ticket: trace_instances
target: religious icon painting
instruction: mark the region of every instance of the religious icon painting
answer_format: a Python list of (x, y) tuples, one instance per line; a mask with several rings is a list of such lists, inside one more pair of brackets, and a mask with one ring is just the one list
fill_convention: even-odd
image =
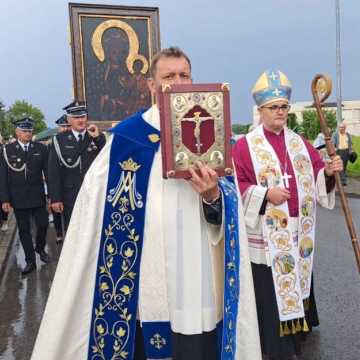
[(313, 218), (309, 217), (303, 217), (301, 220), (301, 229), (304, 235), (310, 232), (313, 228), (314, 222)]
[(166, 85), (161, 88), (158, 93), (161, 129), (161, 137), (163, 164), (163, 178), (190, 178), (189, 167), (196, 167), (197, 162), (200, 161), (216, 171), (221, 176), (233, 174), (230, 150), (231, 131), (229, 93), (229, 86), (225, 84), (188, 84), (184, 85)]
[(267, 188), (279, 186), (280, 182), (281, 182), (281, 173), (278, 172), (276, 168), (269, 166), (264, 166), (260, 171), (258, 175), (260, 185)]
[(313, 240), (308, 236), (307, 236), (303, 238), (302, 239), (300, 242), (299, 252), (301, 257), (303, 258), (307, 258), (308, 257), (312, 254), (313, 250)]
[(302, 154), (299, 154), (294, 157), (294, 165), (296, 169), (300, 174), (305, 175), (309, 174), (311, 169), (311, 164), (309, 159)]
[(292, 248), (290, 241), (290, 231), (288, 230), (283, 230), (279, 231), (275, 231), (270, 235), (270, 239), (277, 250), (288, 251)]
[(287, 214), (283, 211), (279, 209), (275, 208), (271, 208), (267, 210), (265, 218), (266, 226), (273, 230), (278, 230), (282, 228), (284, 228), (285, 229), (288, 225), (288, 218)]
[(69, 5), (74, 87), (74, 97), (80, 101), (86, 101), (89, 120), (95, 123), (102, 129), (110, 128), (116, 123), (142, 108), (149, 108), (152, 103), (151, 95), (147, 87), (147, 79), (149, 75), (150, 62), (155, 53), (160, 50), (159, 13), (159, 8), (84, 4), (70, 3)]
[(309, 217), (313, 216), (315, 209), (315, 205), (316, 207), (314, 200), (311, 196), (305, 196), (302, 200), (301, 207), (301, 211), (302, 215), (306, 217), (311, 216)]
[(293, 256), (291, 254), (287, 253), (280, 253), (274, 257), (273, 262), (273, 266), (276, 272), (276, 273), (284, 275), (291, 273), (294, 270), (295, 266), (295, 260)]
[(312, 191), (312, 176), (310, 175), (302, 175), (300, 176), (299, 177), (299, 183), (302, 189), (305, 193), (311, 193)]
[(303, 146), (301, 141), (297, 138), (292, 138), (290, 141), (289, 146), (290, 152), (294, 154), (298, 153), (302, 148)]

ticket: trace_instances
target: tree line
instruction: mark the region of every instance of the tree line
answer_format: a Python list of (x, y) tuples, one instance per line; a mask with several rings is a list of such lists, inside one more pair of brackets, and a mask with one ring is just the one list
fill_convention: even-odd
[(14, 136), (14, 122), (23, 118), (28, 117), (32, 118), (34, 122), (34, 135), (48, 128), (44, 120), (44, 116), (40, 109), (34, 106), (23, 100), (17, 100), (14, 104), (7, 109), (2, 101), (0, 101), (0, 132), (3, 138), (7, 140)]
[[(303, 112), (303, 120), (304, 121), (300, 122), (295, 114), (289, 114), (288, 118), (288, 122), (287, 126), (291, 129), (300, 134), (309, 140), (314, 140), (321, 131), (319, 119), (316, 110), (307, 110)], [(324, 111), (328, 126), (333, 132), (337, 126), (336, 113), (337, 112), (333, 111), (326, 110)], [(232, 130), (233, 134), (248, 134), (251, 124), (232, 124)]]

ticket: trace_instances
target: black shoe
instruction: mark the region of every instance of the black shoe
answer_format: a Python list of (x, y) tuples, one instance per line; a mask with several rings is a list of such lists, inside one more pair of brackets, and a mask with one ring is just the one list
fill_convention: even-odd
[(35, 270), (36, 270), (36, 263), (32, 262), (31, 263), (27, 263), (23, 270), (22, 271), (22, 275), (26, 275), (30, 273)]
[(43, 251), (42, 251), (39, 253), (41, 261), (45, 263), (50, 263), (51, 261), (49, 256), (45, 251), (44, 249)]
[(59, 245), (63, 244), (63, 237), (61, 236), (57, 236), (56, 239), (56, 244)]

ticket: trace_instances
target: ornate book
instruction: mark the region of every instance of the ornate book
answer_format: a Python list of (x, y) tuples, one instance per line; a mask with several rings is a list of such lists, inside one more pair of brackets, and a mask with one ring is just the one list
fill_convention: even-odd
[(196, 162), (200, 161), (215, 170), (221, 176), (232, 174), (231, 147), (230, 143), (231, 135), (230, 105), (229, 96), (229, 84), (197, 84), (175, 85), (164, 85), (159, 91), (157, 99), (159, 103), (161, 130), (161, 142), (163, 162), (163, 178), (190, 178), (189, 167), (196, 167)]

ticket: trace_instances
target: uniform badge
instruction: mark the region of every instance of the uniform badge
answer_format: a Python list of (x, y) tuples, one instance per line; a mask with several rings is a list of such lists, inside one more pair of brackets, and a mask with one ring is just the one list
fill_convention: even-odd
[(88, 152), (91, 152), (92, 150), (91, 146), (90, 148), (89, 146), (87, 149)]
[(17, 149), (19, 149), (19, 145), (17, 143), (16, 148)]
[(33, 148), (35, 146), (32, 144), (30, 144), (30, 147)]
[(68, 158), (67, 161), (69, 163), (73, 160), (70, 158)]
[(72, 140), (72, 135), (70, 135), (72, 134), (68, 135), (68, 139), (71, 140)]

